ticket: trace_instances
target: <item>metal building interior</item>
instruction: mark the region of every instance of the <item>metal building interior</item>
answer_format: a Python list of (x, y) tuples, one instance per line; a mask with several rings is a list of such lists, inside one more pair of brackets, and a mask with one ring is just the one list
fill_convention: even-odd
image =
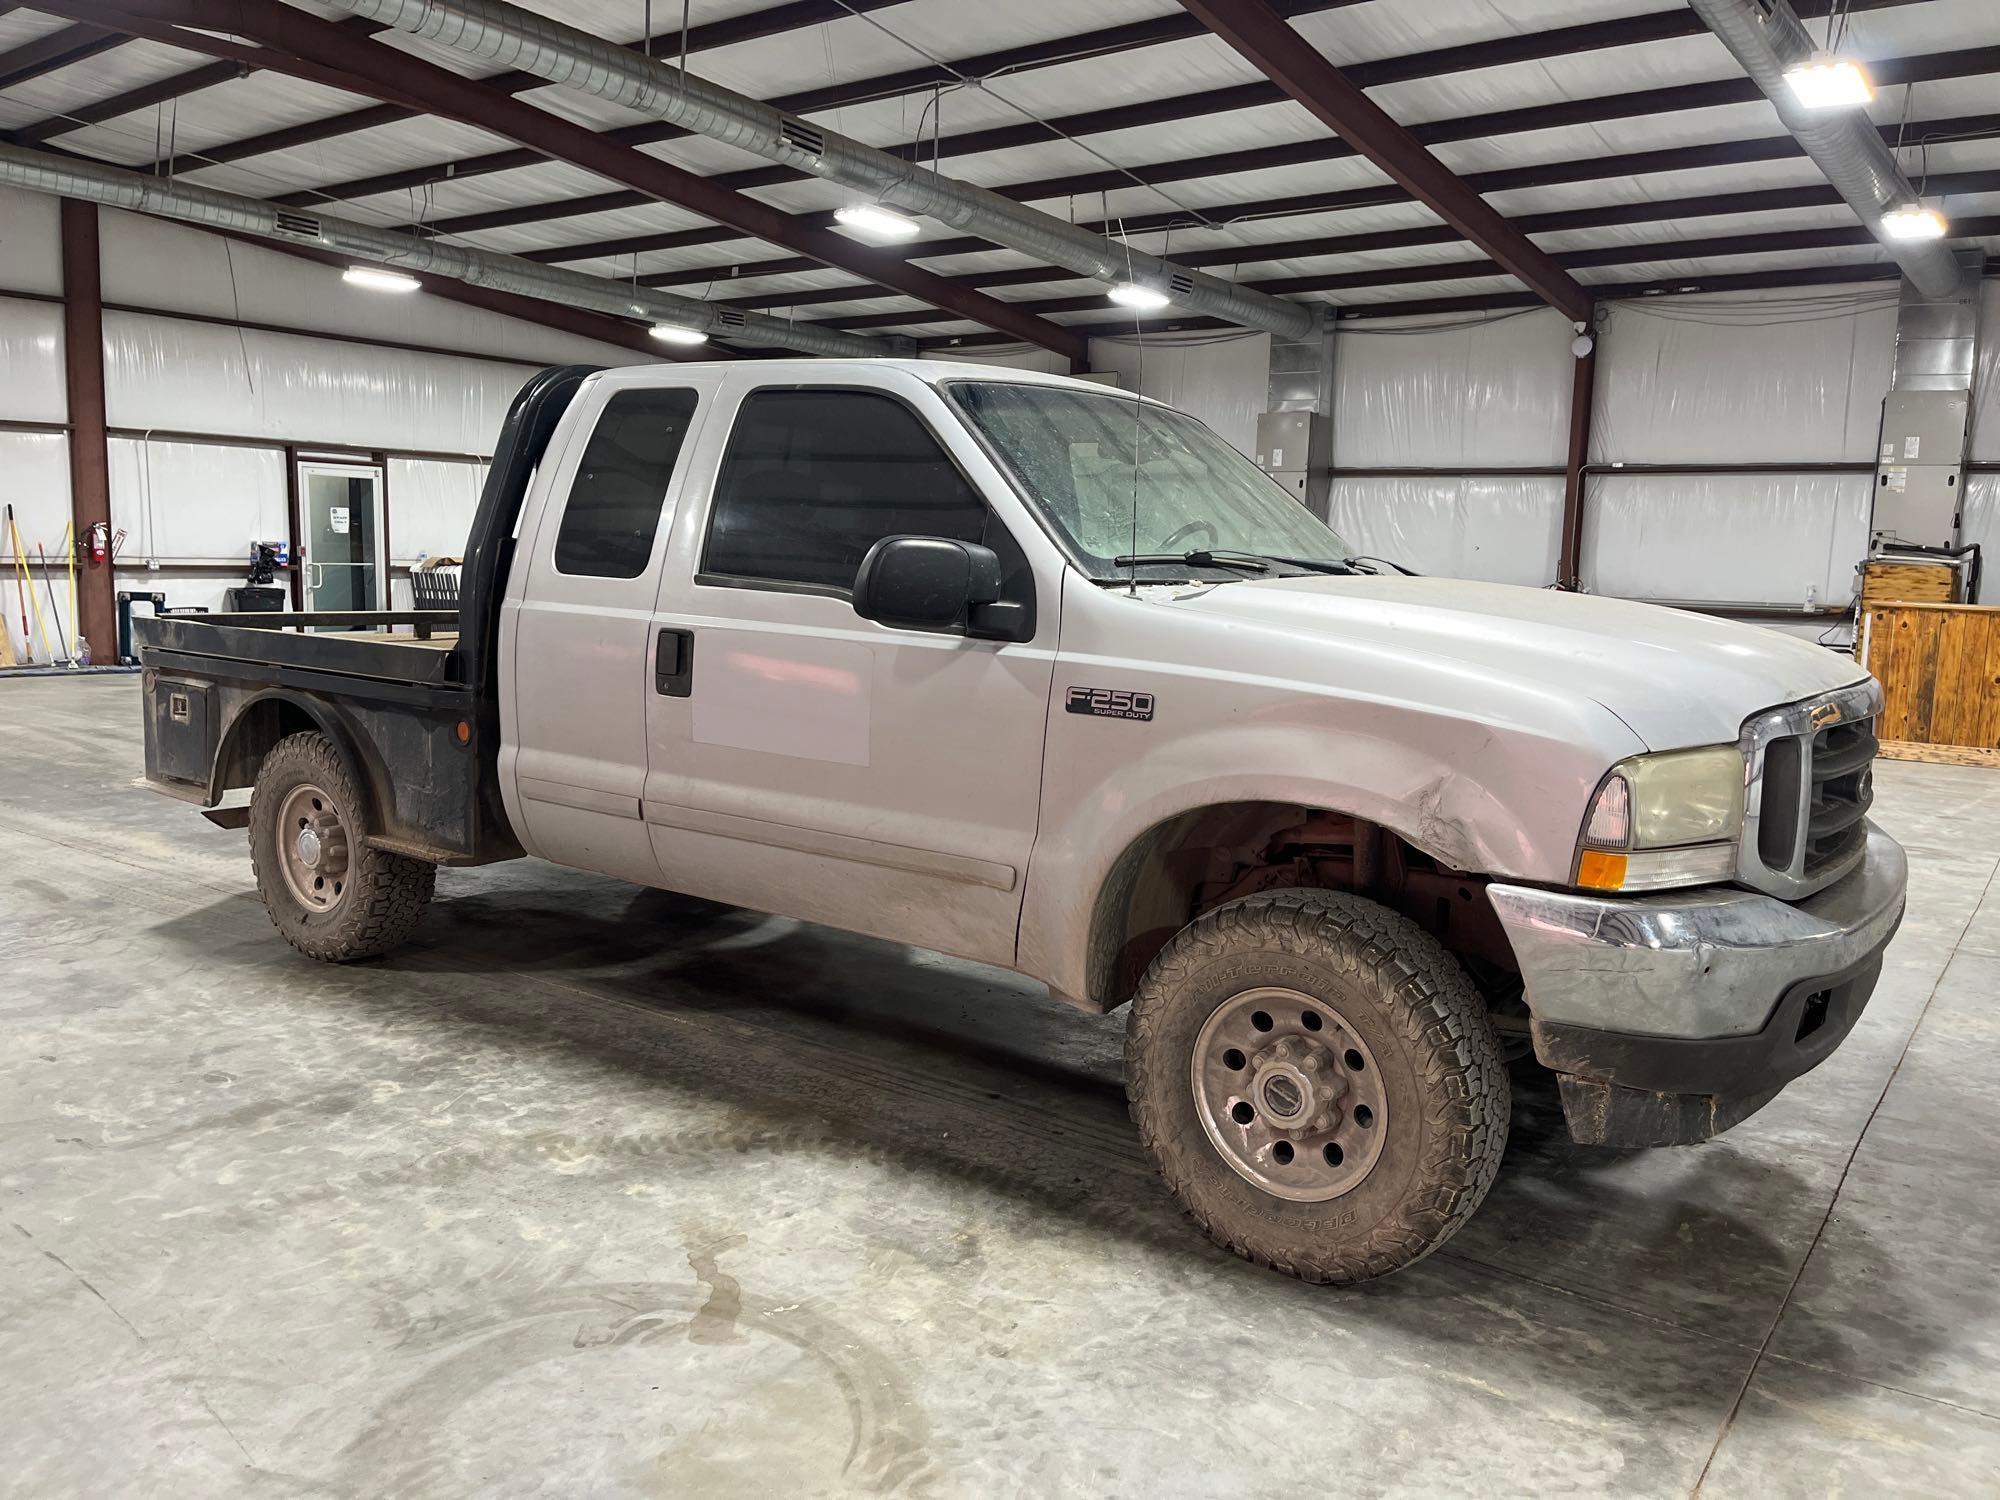
[[(2000, 1304), (1991, 991), (2000, 957), (2000, 642), (1979, 559), (2000, 534), (2000, 9), (1994, 0), (306, 0), (302, 0), (0, 0), (0, 914), (4, 919), (3, 1490), (16, 1494), (1269, 1494), (1312, 1484), (1354, 1494), (1990, 1494), (2000, 1489)], [(314, 966), (273, 937), (238, 837), (147, 791), (139, 638), (181, 615), (372, 610), (406, 630), (466, 545), (515, 395), (545, 366), (755, 368), (795, 359), (920, 361), (1088, 381), (1189, 412), (1380, 570), (1643, 604), (1792, 639), (1882, 681), (1872, 819), (1908, 851), (1908, 905), (1869, 1004), (1838, 1053), (1716, 1140), (1662, 1151), (1579, 1143), (1553, 1083), (1517, 1067), (1505, 1168), (1476, 1219), (1421, 1265), (1356, 1287), (1308, 1286), (1205, 1243), (1161, 1186), (1127, 1114), (1126, 1008), (1077, 1006), (1023, 972), (543, 860), (447, 863), (408, 947), (365, 964)], [(1852, 61), (1866, 97), (1814, 113), (1791, 75)]]

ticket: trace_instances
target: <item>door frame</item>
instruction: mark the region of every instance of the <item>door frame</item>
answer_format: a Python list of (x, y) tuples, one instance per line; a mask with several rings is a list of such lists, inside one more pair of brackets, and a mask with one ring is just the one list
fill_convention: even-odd
[(290, 480), (293, 502), (293, 556), (298, 606), (310, 610), (312, 583), (308, 569), (314, 565), (304, 546), (310, 533), (310, 499), (306, 482), (309, 472), (368, 478), (374, 480), (373, 531), (375, 542), (373, 562), (377, 587), (367, 609), (388, 610), (393, 599), (388, 530), (388, 493), (387, 463), (378, 455), (343, 454), (322, 456), (294, 449), (290, 453)]

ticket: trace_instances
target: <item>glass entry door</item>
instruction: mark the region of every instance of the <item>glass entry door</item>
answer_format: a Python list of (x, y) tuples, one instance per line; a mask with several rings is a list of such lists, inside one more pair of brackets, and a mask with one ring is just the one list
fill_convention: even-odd
[(305, 605), (308, 611), (362, 611), (388, 608), (386, 569), (381, 553), (383, 488), (381, 471), (373, 467), (305, 462), (298, 465)]

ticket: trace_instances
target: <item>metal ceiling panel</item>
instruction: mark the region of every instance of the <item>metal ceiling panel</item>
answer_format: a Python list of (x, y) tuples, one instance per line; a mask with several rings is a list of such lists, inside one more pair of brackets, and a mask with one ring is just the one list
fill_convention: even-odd
[(1425, 0), (1421, 5), (1381, 0), (1299, 18), (1291, 24), (1315, 47), (1339, 66), (1632, 15), (1649, 14), (1670, 7), (1670, 0)]
[[(204, 59), (166, 45), (142, 41), (132, 41), (28, 80), (10, 85), (0, 95), (0, 129), (39, 121), (199, 65)], [(0, 25), (23, 13), (0, 17)], [(59, 22), (52, 29), (59, 32), (65, 25)], [(12, 48), (0, 43), (0, 52)]]
[(67, 28), (71, 23), (64, 19), (50, 16), (30, 10), (22, 9), (0, 14), (0, 51), (10, 51), (45, 36), (53, 35)]

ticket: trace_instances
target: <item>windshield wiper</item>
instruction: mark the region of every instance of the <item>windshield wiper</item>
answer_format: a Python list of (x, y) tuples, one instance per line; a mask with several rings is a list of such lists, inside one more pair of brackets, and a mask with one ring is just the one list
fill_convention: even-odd
[(1114, 557), (1111, 562), (1118, 567), (1153, 565), (1179, 565), (1234, 568), (1246, 572), (1270, 572), (1270, 561), (1259, 555), (1229, 551), (1216, 552), (1205, 549), (1197, 549), (1181, 553), (1127, 554)]
[(1354, 565), (1354, 559), (1339, 560), (1315, 559), (1263, 554), (1272, 561), (1296, 567), (1317, 573), (1333, 575), (1350, 575), (1363, 571)]
[(1391, 560), (1367, 555), (1360, 555), (1342, 560), (1348, 570), (1356, 572), (1376, 572), (1376, 569), (1360, 567), (1365, 563), (1379, 564), (1393, 570), (1400, 575), (1414, 577), (1422, 576), (1415, 571)]

